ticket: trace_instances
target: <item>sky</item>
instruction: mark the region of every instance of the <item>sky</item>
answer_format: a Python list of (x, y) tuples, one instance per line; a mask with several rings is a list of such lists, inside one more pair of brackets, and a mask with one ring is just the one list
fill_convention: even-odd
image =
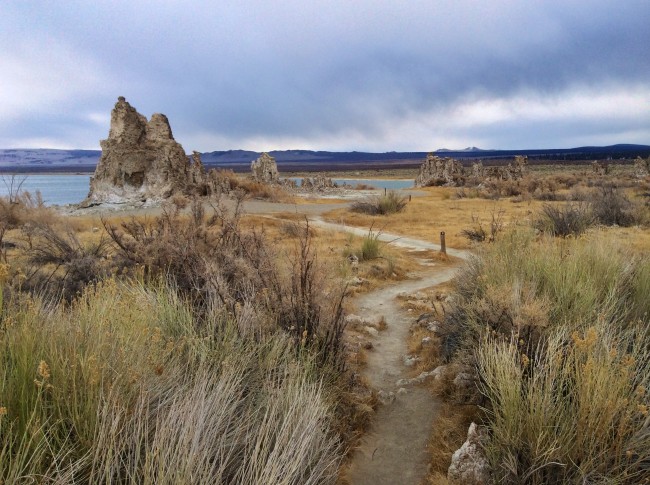
[(0, 7), (0, 148), (99, 148), (99, 140), (108, 136), (111, 109), (120, 95), (147, 117), (156, 112), (167, 114), (175, 137), (187, 151), (302, 149), (341, 151), (424, 151), (475, 146), (488, 149), (563, 148), (621, 143), (650, 144), (650, 0), (278, 0), (274, 1), (62, 0), (58, 1), (2, 0)]

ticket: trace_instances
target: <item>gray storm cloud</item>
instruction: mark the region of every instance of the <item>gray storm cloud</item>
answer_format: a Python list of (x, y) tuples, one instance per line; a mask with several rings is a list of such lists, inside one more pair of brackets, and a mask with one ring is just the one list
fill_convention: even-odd
[[(646, 1), (492, 1), (417, 1), (389, 4), (364, 1), (266, 2), (71, 2), (63, 6), (54, 2), (8, 2), (0, 6), (0, 67), (5, 74), (0, 99), (0, 142), (2, 146), (48, 143), (61, 146), (92, 147), (108, 132), (107, 114), (118, 95), (123, 95), (143, 113), (164, 112), (169, 116), (177, 138), (189, 149), (274, 148), (367, 149), (371, 150), (422, 149), (480, 142), (496, 148), (557, 146), (588, 141), (650, 143), (650, 59), (648, 55), (650, 7)], [(582, 106), (596, 97), (603, 108), (599, 113)], [(463, 123), (463, 110), (472, 112), (476, 122)], [(493, 120), (495, 105), (500, 106), (499, 116)]]

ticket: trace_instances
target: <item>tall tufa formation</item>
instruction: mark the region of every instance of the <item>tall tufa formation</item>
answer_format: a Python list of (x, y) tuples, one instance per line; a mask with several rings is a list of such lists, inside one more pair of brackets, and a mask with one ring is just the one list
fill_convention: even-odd
[(275, 183), (279, 182), (279, 175), (275, 158), (271, 157), (268, 153), (262, 153), (262, 155), (251, 163), (251, 171), (253, 179), (260, 182), (269, 183)]
[(86, 204), (109, 202), (139, 201), (166, 198), (177, 192), (186, 192), (190, 183), (195, 182), (197, 172), (203, 174), (202, 166), (192, 167), (181, 145), (174, 140), (169, 122), (165, 115), (157, 113), (153, 115), (149, 121), (127, 102), (124, 97), (119, 97), (111, 114), (111, 124), (108, 138), (101, 141), (102, 154), (94, 175), (91, 179), (90, 190)]

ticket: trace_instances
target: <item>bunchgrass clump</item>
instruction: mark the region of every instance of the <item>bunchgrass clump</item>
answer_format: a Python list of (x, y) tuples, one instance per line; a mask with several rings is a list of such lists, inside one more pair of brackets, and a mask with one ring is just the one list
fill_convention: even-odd
[(584, 483), (585, 476), (597, 483), (643, 483), (648, 477), (648, 457), (650, 453), (650, 423), (648, 401), (650, 397), (650, 356), (648, 327), (641, 325), (632, 332), (623, 331), (600, 320), (584, 331), (569, 333), (560, 328), (553, 332), (532, 352), (515, 339), (508, 340), (486, 337), (477, 350), (478, 367), (483, 383), (483, 391), (490, 403), (487, 419), (491, 432), (491, 438), (486, 450), (497, 483)]
[(169, 284), (149, 285), (112, 279), (86, 290), (71, 306), (46, 305), (31, 297), (5, 304), (0, 331), (0, 482), (159, 484), (194, 483), (334, 483), (342, 449), (334, 429), (333, 372), (326, 371), (307, 347), (297, 352), (290, 336), (283, 332), (259, 333), (253, 338), (242, 337), (238, 329), (244, 316), (214, 310), (208, 317), (196, 322), (192, 309)]
[(351, 209), (352, 211), (371, 215), (387, 215), (401, 212), (406, 206), (408, 202), (408, 198), (396, 192), (391, 190), (382, 195), (374, 196), (368, 198), (364, 200), (356, 201), (352, 204)]
[(368, 234), (364, 237), (362, 241), (361, 252), (361, 259), (364, 261), (368, 261), (376, 259), (381, 256), (381, 243), (380, 239), (381, 231), (374, 232), (371, 227), (368, 232)]
[(616, 245), (616, 241), (596, 232), (579, 239), (536, 238), (531, 232), (519, 230), (507, 233), (496, 244), (485, 247), (462, 270), (457, 280), (457, 301), (447, 315), (447, 332), (442, 337), (442, 348), (447, 360), (473, 365), (478, 375), (486, 412), (484, 419), (490, 438), (485, 448), (495, 481), (499, 483), (584, 483), (586, 477), (593, 483), (641, 483), (648, 478), (648, 457), (650, 453), (650, 419), (648, 414), (650, 379), (650, 298), (650, 257), (646, 254), (631, 254)]

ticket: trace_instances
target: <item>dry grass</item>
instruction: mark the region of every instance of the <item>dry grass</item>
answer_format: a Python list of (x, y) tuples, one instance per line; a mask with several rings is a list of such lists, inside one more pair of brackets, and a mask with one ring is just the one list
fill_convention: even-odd
[(457, 405), (446, 402), (441, 404), (433, 426), (429, 447), (431, 468), (425, 482), (426, 485), (448, 485), (447, 473), (453, 453), (463, 444), (467, 436), (467, 431), (471, 422), (476, 421), (479, 415), (479, 409), (472, 405)]
[[(403, 235), (438, 243), (440, 239), (440, 232), (445, 231), (447, 247), (462, 249), (473, 247), (463, 232), (481, 225), (486, 229), (486, 238), (490, 236), (492, 222), (495, 215), (499, 215), (500, 230), (519, 225), (527, 226), (537, 219), (545, 204), (560, 208), (565, 202), (551, 202), (540, 200), (521, 200), (517, 198), (504, 198), (489, 201), (479, 198), (466, 198), (454, 199), (455, 188), (434, 187), (419, 189), (427, 195), (420, 197), (413, 197), (401, 213), (384, 216), (372, 216), (353, 212), (347, 209), (336, 209), (325, 214), (325, 219), (358, 227), (367, 228), (374, 224), (385, 232)], [(622, 236), (621, 240), (639, 249), (650, 247), (650, 228), (629, 228), (613, 227), (608, 229), (611, 233)], [(648, 203), (632, 189), (625, 189), (629, 198), (639, 204)]]
[(241, 338), (227, 315), (215, 314), (209, 325), (197, 325), (187, 307), (172, 288), (110, 281), (88, 291), (69, 308), (42, 305), (37, 299), (5, 304), (0, 341), (4, 350), (0, 384), (0, 478), (5, 484), (32, 481), (52, 483), (214, 483), (334, 483), (342, 450), (336, 431), (334, 388), (338, 379), (320, 373), (307, 353), (295, 354), (291, 341), (280, 334), (257, 340)]
[(605, 230), (577, 239), (534, 238), (531, 233), (513, 232), (486, 248), (477, 259), (471, 260), (457, 279), (457, 302), (446, 323), (457, 330), (445, 336), (451, 341), (449, 358), (456, 362), (474, 365), (480, 376), (482, 394), (487, 398), (485, 419), (490, 431), (490, 442), (486, 449), (495, 480), (501, 483), (584, 483), (585, 477), (598, 483), (641, 483), (648, 478), (648, 457), (650, 453), (650, 425), (647, 390), (650, 386), (648, 334), (650, 267), (647, 251), (636, 253), (616, 245)]
[(513, 203), (507, 200), (500, 200), (487, 202), (479, 199), (451, 199), (456, 189), (439, 187), (420, 189), (427, 195), (413, 198), (400, 213), (382, 216), (373, 216), (351, 212), (347, 209), (337, 209), (326, 214), (325, 218), (333, 222), (339, 222), (358, 227), (369, 227), (373, 224), (377, 227), (382, 227), (385, 232), (403, 235), (438, 243), (440, 239), (440, 232), (445, 230), (447, 246), (455, 248), (467, 248), (471, 246), (470, 242), (463, 236), (462, 231), (468, 228), (477, 220), (489, 223), (492, 219), (492, 214), (503, 210), (503, 222), (505, 226), (517, 223), (528, 223), (536, 210), (541, 207), (541, 203), (534, 201)]

